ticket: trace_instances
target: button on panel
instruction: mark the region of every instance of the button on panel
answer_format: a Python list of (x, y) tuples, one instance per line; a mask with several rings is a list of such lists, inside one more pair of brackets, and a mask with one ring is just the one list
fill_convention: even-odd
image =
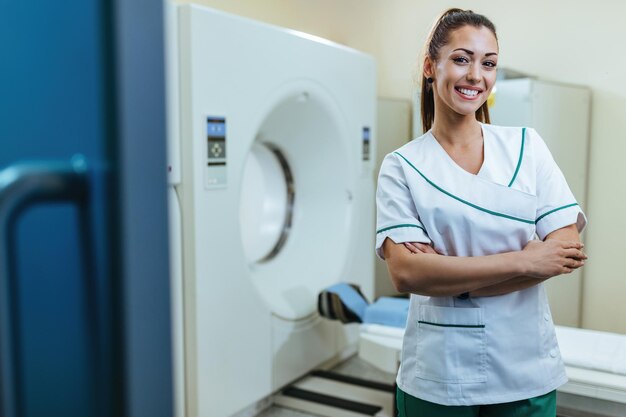
[(213, 140), (209, 141), (209, 156), (208, 154), (209, 159), (212, 159), (225, 158), (225, 140)]

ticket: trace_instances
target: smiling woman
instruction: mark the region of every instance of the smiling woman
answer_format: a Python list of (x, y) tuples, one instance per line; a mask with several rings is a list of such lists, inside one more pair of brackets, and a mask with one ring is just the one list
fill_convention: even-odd
[[(495, 26), (492, 22), (482, 15), (474, 13), (465, 13), (460, 9), (448, 9), (435, 23), (426, 44), (421, 100), (423, 131), (428, 131), (432, 126), (436, 112), (434, 96), (438, 89), (442, 94), (444, 86), (439, 80), (439, 75), (446, 75), (446, 69), (449, 77), (454, 77), (459, 84), (452, 84), (461, 97), (480, 101), (480, 106), (472, 111), (476, 111), (476, 119), (483, 122), (490, 122), (487, 104), (485, 100), (480, 100), (482, 96), (488, 97), (495, 82), (497, 61), (498, 44)], [(437, 78), (433, 78), (436, 70), (439, 74)], [(485, 82), (479, 85), (483, 75)], [(457, 15), (455, 19), (450, 18), (453, 14)], [(450, 101), (444, 101), (451, 107)], [(461, 92), (461, 87), (466, 92)]]
[(556, 416), (556, 389), (568, 379), (561, 359), (543, 281), (582, 267), (586, 259), (579, 236), (587, 221), (540, 135), (530, 127), (491, 126), (486, 102), (495, 82), (499, 49), (495, 27), (485, 16), (459, 9), (449, 9), (435, 23), (428, 38), (423, 62), (422, 105), (423, 135), (386, 156), (380, 170), (377, 195), (377, 254), (386, 261), (391, 278), (398, 291), (412, 293), (398, 377), (398, 408), (401, 416), (484, 416), (523, 415), (529, 417)]

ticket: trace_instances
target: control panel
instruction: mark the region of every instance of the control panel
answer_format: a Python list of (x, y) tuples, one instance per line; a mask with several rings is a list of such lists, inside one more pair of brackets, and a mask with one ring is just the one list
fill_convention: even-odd
[(362, 160), (365, 161), (369, 161), (370, 159), (370, 128), (368, 127), (363, 127), (362, 132)]
[(205, 178), (205, 186), (208, 188), (221, 188), (226, 187), (227, 181), (227, 160), (226, 127), (226, 119), (223, 117), (210, 116), (206, 118), (206, 142), (207, 148)]

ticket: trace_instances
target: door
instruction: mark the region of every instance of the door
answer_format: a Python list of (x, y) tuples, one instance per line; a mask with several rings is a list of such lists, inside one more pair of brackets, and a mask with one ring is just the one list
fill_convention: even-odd
[(162, 3), (95, 0), (70, 0), (62, 2), (35, 0), (24, 2), (0, 0), (0, 413), (1, 417), (172, 416), (166, 189), (162, 17)]

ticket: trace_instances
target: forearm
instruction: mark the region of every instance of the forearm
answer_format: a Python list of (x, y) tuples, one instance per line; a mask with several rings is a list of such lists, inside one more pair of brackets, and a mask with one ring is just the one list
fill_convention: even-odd
[(387, 263), (394, 266), (389, 270), (399, 291), (408, 292), (431, 296), (451, 296), (473, 291), (504, 282), (518, 276), (525, 275), (525, 264), (521, 252), (512, 252), (486, 256), (468, 257), (443, 256), (435, 254), (423, 254), (413, 255), (408, 250), (403, 252), (398, 251), (392, 255), (402, 258)]
[(486, 297), (497, 296), (507, 294), (512, 292), (519, 291), (535, 286), (543, 282), (545, 280), (543, 279), (525, 276), (520, 276), (503, 282), (478, 289), (468, 293), (472, 297)]
[(574, 224), (556, 230), (550, 233), (546, 236), (544, 240), (576, 241), (576, 242), (580, 242), (580, 236), (577, 229), (576, 225)]
[[(470, 296), (474, 297), (503, 295), (509, 293), (526, 289), (542, 283), (545, 279), (524, 276), (520, 276), (507, 281), (475, 290), (470, 292)], [(545, 240), (556, 240), (580, 242), (580, 237), (577, 230), (576, 225), (571, 225), (554, 231), (546, 236)]]

